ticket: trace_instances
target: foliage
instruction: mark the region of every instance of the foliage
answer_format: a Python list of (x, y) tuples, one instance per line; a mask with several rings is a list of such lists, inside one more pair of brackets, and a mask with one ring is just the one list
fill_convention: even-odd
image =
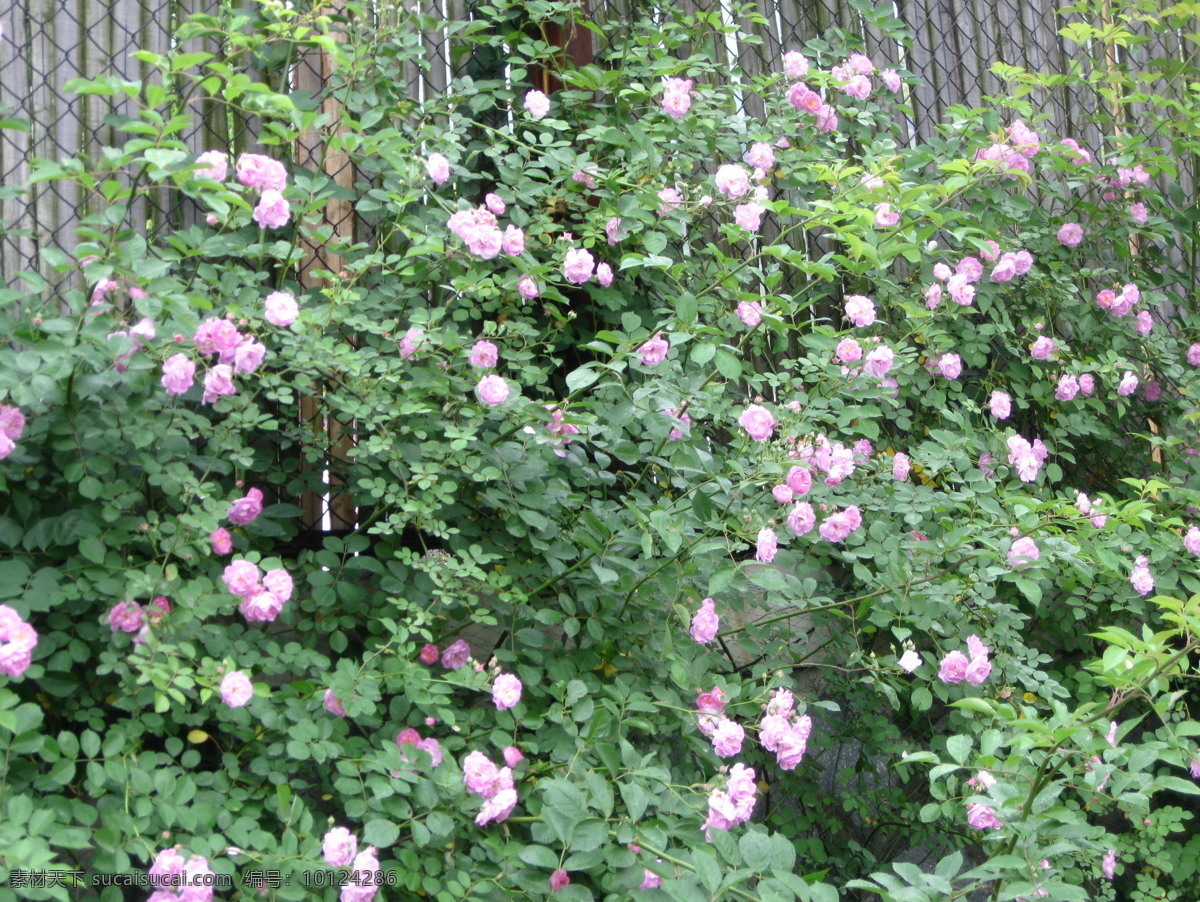
[[(1026, 106), (960, 111), (937, 141), (911, 149), (900, 140), (893, 92), (853, 100), (834, 71), (857, 48), (839, 31), (803, 49), (838, 128), (794, 107), (782, 65), (753, 83), (725, 84), (721, 16), (695, 13), (633, 24), (584, 69), (563, 69), (543, 26), (571, 21), (573, 3), (480, 5), (472, 22), (451, 23), (475, 61), (446, 95), (413, 101), (403, 81), (433, 20), (405, 13), (378, 28), (362, 8), (336, 20), (274, 5), (183, 23), (177, 52), (144, 56), (171, 86), (80, 79), (73, 90), (129, 99), (125, 143), (96, 160), (42, 162), (35, 179), (75, 182), (102, 210), (80, 224), (76, 257), (46, 250), (45, 263), (77, 286), (58, 291), (30, 272), (0, 294), (0, 400), (25, 412), (26, 428), (0, 466), (0, 599), (38, 630), (33, 666), (0, 685), (0, 869), (10, 875), (4, 898), (70, 899), (66, 887), (15, 889), (18, 869), (79, 868), (90, 874), (139, 873), (174, 843), (232, 881), (223, 898), (335, 898), (322, 838), (337, 824), (378, 850), (385, 897), (542, 898), (565, 870), (558, 898), (886, 899), (1195, 897), (1194, 843), (1187, 839), (1199, 723), (1191, 717), (1200, 581), (1183, 539), (1196, 515), (1191, 302), (1156, 266), (1180, 232), (1162, 196), (1138, 180), (1131, 143), (1099, 148), (1091, 163), (1050, 135), (1029, 146)], [(269, 187), (210, 175), (181, 139), (198, 101), (263, 118), (260, 152), (289, 161), (300, 135), (321, 133), (325, 153), (354, 164), (355, 187), (289, 164), (289, 224), (261, 227)], [(709, 806), (738, 772), (706, 734), (696, 695), (719, 688), (746, 740), (735, 761), (753, 768), (758, 791), (751, 820), (724, 830)], [(219, 364), (195, 337), (215, 316), (266, 346), (263, 364), (232, 374), (233, 393), (169, 392), (163, 364), (181, 354), (220, 392)], [(277, 617), (249, 619), (227, 586), (231, 560), (290, 573), (296, 589)], [(513, 748), (516, 811), (484, 827), (465, 761), (475, 751), (495, 762)], [(794, 770), (761, 747), (764, 710), (788, 689), (813, 728)], [(248, 77), (320, 49), (337, 59), (327, 104)], [(473, 250), (447, 224), (494, 193), (505, 204), (498, 223), (523, 230), (524, 249)], [(134, 224), (140, 202), (173, 191), (195, 203), (187, 221), (148, 239)], [(347, 498), (356, 511), (353, 527), (323, 534), (298, 504), (305, 492)], [(728, 169), (768, 145), (761, 198), (737, 194)], [(321, 213), (333, 202), (351, 202), (364, 227), (356, 239), (338, 238)], [(1033, 261), (1023, 276), (947, 281), (934, 266), (996, 274), (1023, 250)], [(538, 71), (563, 80), (544, 118), (525, 108)], [(715, 642), (693, 641), (694, 615), (710, 596), (721, 619)], [(467, 638), (474, 661), (450, 668), (421, 657)], [(570, 277), (580, 249), (612, 268), (612, 279)], [(232, 670), (251, 675), (254, 698), (235, 707), (223, 682)], [(518, 676), (524, 692), (511, 708), (491, 698), (499, 673)], [(951, 683), (938, 664), (970, 647), (973, 671)], [(1058, 240), (1068, 200), (1086, 238), (1074, 248)], [(846, 342), (865, 355), (887, 347), (895, 364), (871, 376)], [(123, 631), (113, 605), (138, 601), (145, 629)], [(739, 91), (762, 99), (762, 120), (733, 116)], [(274, 291), (300, 300), (295, 323), (266, 305)], [(229, 513), (255, 487), (266, 495), (261, 515)], [(197, 37), (219, 39), (225, 58), (182, 50)], [(1014, 451), (1013, 437), (1045, 442), (1046, 461)], [(1131, 303), (1122, 317), (1095, 302), (1109, 288)], [(471, 363), (483, 339), (499, 348), (495, 365)], [(1013, 560), (1016, 539), (1033, 538), (1038, 558)], [(1011, 418), (992, 415), (994, 391), (1011, 396)], [(821, 526), (793, 533), (801, 502)], [(438, 185), (435, 153), (447, 157), (450, 180)], [(406, 729), (438, 745), (397, 742)], [(801, 493), (796, 465), (817, 476)], [(975, 829), (984, 807), (1000, 826)], [(231, 532), (231, 557), (211, 536)], [(331, 455), (330, 431), (351, 437)]]

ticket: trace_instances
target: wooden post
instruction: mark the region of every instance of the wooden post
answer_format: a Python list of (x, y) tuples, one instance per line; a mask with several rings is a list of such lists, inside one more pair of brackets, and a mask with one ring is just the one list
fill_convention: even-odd
[[(560, 48), (560, 53), (556, 54), (555, 64), (554, 68), (538, 68), (531, 71), (530, 81), (548, 95), (564, 87), (561, 81), (556, 73), (567, 67), (568, 62), (575, 68), (591, 64), (594, 60), (594, 50), (591, 30), (574, 26), (572, 22), (567, 28), (557, 23), (547, 23), (545, 27), (545, 39), (551, 46)], [(590, 17), (589, 0), (577, 0), (581, 15), (585, 17)]]
[[(351, 496), (337, 492), (343, 481), (335, 473), (336, 462), (346, 460), (355, 440), (351, 423), (343, 423), (322, 399), (323, 389), (317, 386), (314, 395), (301, 399), (301, 422), (324, 436), (329, 451), (325, 466), (330, 473), (323, 496), (308, 491), (301, 500), (302, 521), (308, 529), (322, 529), (325, 506), (325, 496), (329, 498), (330, 527), (335, 530), (352, 529), (356, 523), (356, 513)], [(329, 120), (322, 130), (311, 130), (301, 134), (296, 141), (296, 166), (324, 172), (340, 187), (353, 188), (354, 169), (345, 151), (329, 151), (327, 137), (341, 133), (341, 105), (330, 96), (324, 96), (320, 107)], [(330, 273), (335, 279), (343, 266), (342, 256), (326, 245), (306, 242), (304, 260), (299, 264), (298, 279), (306, 289), (320, 289)], [(303, 54), (295, 68), (294, 87), (320, 97), (329, 82), (336, 61), (324, 50), (310, 49)], [(328, 226), (339, 243), (353, 241), (354, 211), (352, 201), (336, 198), (326, 202), (320, 225)], [(326, 8), (325, 13), (338, 13), (343, 10), (339, 4)]]

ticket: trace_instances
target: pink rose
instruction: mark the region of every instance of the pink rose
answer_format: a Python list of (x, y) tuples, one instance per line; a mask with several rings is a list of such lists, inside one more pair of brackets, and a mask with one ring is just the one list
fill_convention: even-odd
[(960, 357), (955, 353), (950, 352), (943, 355), (939, 358), (937, 366), (940, 373), (946, 378), (950, 380), (955, 380), (961, 375), (962, 369), (962, 363)]
[(220, 684), (220, 692), (222, 699), (226, 705), (232, 708), (245, 706), (253, 696), (253, 687), (248, 677), (242, 671), (231, 671), (225, 675)]
[(572, 283), (581, 284), (586, 283), (592, 276), (594, 269), (594, 260), (592, 256), (587, 250), (580, 248), (570, 248), (566, 253), (563, 263), (563, 273), (565, 278)]
[(495, 193), (487, 193), (485, 196), (485, 205), (490, 212), (497, 216), (502, 215), (506, 210), (505, 202)]
[(247, 187), (255, 188), (261, 192), (270, 191), (281, 192), (287, 185), (287, 172), (283, 164), (264, 155), (244, 153), (239, 156), (236, 162), (236, 173), (239, 183)]
[(234, 501), (227, 513), (227, 517), (235, 526), (243, 526), (252, 522), (262, 513), (263, 505), (263, 492), (257, 488), (251, 488), (244, 497)]
[(529, 274), (524, 274), (518, 281), (517, 289), (519, 294), (524, 298), (528, 300), (538, 298), (540, 293), (535, 280)]
[(660, 190), (657, 195), (660, 203), (657, 208), (658, 215), (663, 216), (667, 215), (670, 211), (679, 207), (683, 202), (683, 198), (680, 192), (676, 188), (668, 187)]
[(736, 756), (741, 752), (744, 736), (744, 730), (738, 723), (726, 718), (721, 718), (718, 722), (710, 737), (714, 750), (718, 756), (724, 758)]
[(989, 406), (991, 414), (997, 419), (1005, 419), (1009, 417), (1012, 411), (1011, 402), (1011, 396), (1007, 393), (998, 389), (993, 391), (989, 401)]
[(971, 661), (960, 651), (956, 650), (947, 654), (940, 664), (938, 677), (945, 683), (952, 684), (961, 682), (965, 679), (967, 670)]
[(756, 232), (761, 226), (761, 218), (766, 211), (765, 207), (756, 202), (751, 202), (737, 205), (734, 209), (734, 220), (737, 225), (749, 232)]
[(224, 364), (218, 364), (210, 369), (205, 375), (204, 390), (201, 400), (202, 405), (213, 403), (220, 397), (236, 394), (236, 388), (232, 381), (232, 368)]
[(688, 112), (691, 102), (690, 94), (693, 84), (693, 79), (685, 79), (666, 77), (663, 81), (663, 94), (661, 102), (665, 112), (673, 118), (679, 119)]
[(620, 241), (621, 217), (613, 217), (608, 220), (605, 227), (605, 231), (609, 245), (615, 245)]
[(796, 79), (803, 78), (809, 70), (809, 63), (803, 54), (797, 51), (789, 51), (783, 55), (783, 68), (785, 73), (789, 78)]
[(874, 223), (876, 227), (883, 228), (891, 227), (897, 225), (900, 220), (900, 216), (899, 212), (895, 211), (890, 204), (886, 203), (876, 204), (874, 215)]
[(288, 202), (279, 191), (271, 190), (266, 190), (262, 194), (258, 203), (253, 212), (253, 218), (258, 225), (263, 228), (281, 228), (287, 225), (290, 220), (290, 206)]
[(196, 164), (203, 167), (195, 170), (194, 175), (198, 178), (206, 178), (219, 182), (224, 181), (228, 174), (228, 155), (220, 151), (213, 150), (204, 152), (197, 157)]
[(526, 94), (523, 104), (524, 108), (534, 120), (542, 119), (549, 112), (550, 104), (550, 100), (546, 94), (537, 90), (531, 90)]
[(323, 698), (323, 705), (328, 712), (339, 717), (346, 717), (347, 713), (343, 704), (330, 687), (326, 691)]
[(469, 362), (473, 367), (482, 368), (494, 368), (498, 362), (498, 349), (494, 343), (484, 340), (480, 340), (473, 345), (469, 358)]
[(447, 669), (456, 669), (460, 668), (466, 664), (470, 656), (470, 648), (465, 640), (459, 639), (450, 645), (442, 655), (442, 665)]
[(777, 553), (778, 547), (777, 537), (775, 531), (769, 527), (763, 527), (759, 532), (757, 539), (756, 556), (756, 560), (765, 563), (771, 563), (774, 559)]
[(497, 710), (505, 710), (513, 708), (521, 699), (523, 687), (521, 681), (513, 674), (500, 674), (493, 682), (492, 695), (493, 703)]
[(1042, 336), (1035, 340), (1031, 348), (1031, 356), (1033, 360), (1042, 361), (1048, 359), (1056, 350), (1056, 346), (1053, 340), (1045, 336)]
[(670, 346), (667, 341), (658, 337), (653, 337), (638, 348), (637, 352), (640, 356), (642, 364), (646, 366), (656, 366), (665, 360)]
[(419, 659), (427, 665), (435, 664), (439, 660), (440, 654), (439, 650), (436, 645), (430, 644), (426, 644), (422, 648), (419, 654)]
[[(697, 643), (706, 644), (715, 640), (719, 627), (719, 617), (716, 612), (714, 600), (710, 597), (703, 600), (699, 609), (692, 617), (690, 628), (690, 634)], [(1199, 535), (1200, 530), (1196, 530)]]
[(977, 803), (967, 805), (968, 813), (967, 819), (969, 826), (978, 830), (999, 829), (1004, 825), (997, 817), (994, 809), (989, 806)]
[(224, 528), (218, 528), (209, 536), (214, 553), (221, 555), (229, 554), (232, 550), (232, 538), (230, 533)]
[(164, 361), (161, 382), (168, 395), (183, 395), (194, 385), (195, 365), (186, 354), (178, 353)]
[(768, 410), (759, 405), (750, 405), (739, 417), (739, 424), (754, 441), (765, 441), (772, 436), (776, 423), (775, 419)]
[(515, 256), (519, 255), (525, 251), (525, 235), (523, 230), (509, 223), (504, 233), (501, 244), (501, 248), (504, 253), (510, 256)]
[(596, 268), (596, 278), (598, 283), (603, 287), (608, 287), (613, 283), (614, 275), (611, 266), (607, 263), (599, 263)]
[(273, 622), (282, 610), (284, 601), (261, 585), (256, 585), (253, 589), (244, 595), (238, 609), (249, 622)]
[(277, 291), (267, 295), (264, 301), (265, 319), (273, 325), (283, 327), (291, 324), (297, 319), (299, 311), (297, 302), (294, 296), (287, 292)]
[(294, 583), (292, 577), (284, 568), (275, 568), (266, 572), (262, 580), (263, 587), (283, 603), (291, 599), (294, 589)]
[(265, 357), (266, 349), (265, 345), (250, 338), (246, 338), (237, 348), (234, 354), (234, 372), (240, 374), (249, 374), (255, 372)]
[(858, 295), (850, 295), (845, 298), (845, 315), (856, 327), (865, 327), (874, 323), (876, 319), (876, 314), (873, 302), (864, 296)]
[(244, 596), (259, 587), (260, 571), (257, 565), (245, 559), (239, 559), (226, 566), (223, 573), (222, 580), (233, 595)]
[(476, 392), (479, 399), (484, 403), (493, 407), (501, 405), (508, 399), (510, 392), (508, 384), (501, 375), (491, 374), (482, 378), (476, 386)]
[(1083, 241), (1084, 233), (1082, 226), (1074, 222), (1069, 222), (1061, 226), (1057, 234), (1058, 242), (1066, 247), (1075, 247)]
[(357, 838), (345, 827), (334, 827), (324, 835), (322, 851), (326, 863), (332, 867), (339, 868), (350, 866), (357, 852)]
[(738, 304), (736, 311), (737, 314), (744, 324), (752, 328), (757, 326), (761, 322), (762, 316), (761, 306), (759, 302), (753, 301), (743, 301)]
[(719, 191), (732, 199), (739, 198), (746, 194), (750, 187), (749, 176), (744, 167), (736, 164), (724, 164), (718, 168), (714, 180)]
[(416, 327), (412, 327), (407, 330), (398, 343), (398, 347), (401, 359), (404, 360), (411, 358), (424, 342), (426, 332), (421, 329)]
[(448, 159), (442, 153), (433, 153), (427, 159), (425, 163), (426, 172), (431, 179), (439, 186), (446, 183), (450, 177), (450, 167)]
[(124, 601), (116, 604), (112, 607), (108, 615), (108, 621), (110, 628), (113, 632), (120, 631), (131, 633), (137, 632), (141, 628), (143, 621), (143, 609), (136, 601)]

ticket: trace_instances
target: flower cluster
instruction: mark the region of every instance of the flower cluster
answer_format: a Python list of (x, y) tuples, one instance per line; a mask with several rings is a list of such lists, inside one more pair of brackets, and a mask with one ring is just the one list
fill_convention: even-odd
[(235, 167), (238, 182), (259, 192), (259, 200), (253, 212), (254, 221), (262, 228), (280, 228), (287, 225), (290, 219), (290, 205), (282, 195), (287, 185), (287, 171), (282, 163), (264, 155), (245, 153), (238, 156)]
[(977, 160), (991, 163), (996, 171), (1008, 178), (1015, 179), (1021, 174), (1029, 175), (1031, 171), (1030, 162), (1040, 149), (1040, 140), (1038, 135), (1030, 129), (1020, 120), (1015, 120), (1007, 130), (1004, 142), (997, 142), (985, 149), (979, 150), (976, 155)]
[(125, 361), (144, 348), (143, 342), (153, 340), (156, 336), (156, 328), (152, 320), (145, 316), (139, 322), (127, 329), (120, 329), (108, 334), (107, 338), (122, 337), (130, 340), (130, 347), (117, 356), (114, 368), (118, 373), (128, 370)]
[(210, 902), (213, 896), (214, 876), (206, 858), (194, 854), (185, 859), (182, 854), (182, 847), (178, 845), (158, 852), (149, 870), (149, 884), (155, 891), (150, 898), (155, 902)]
[(511, 765), (499, 769), (483, 752), (471, 751), (462, 762), (464, 781), (468, 790), (482, 797), (484, 801), (482, 809), (475, 818), (476, 825), (481, 827), (491, 822), (499, 823), (507, 819), (516, 806), (518, 799), (514, 785)]
[(690, 110), (691, 100), (691, 91), (694, 83), (692, 79), (685, 79), (665, 77), (662, 84), (663, 92), (661, 103), (665, 112), (673, 118), (681, 118)]
[(728, 780), (724, 788), (714, 788), (708, 796), (708, 814), (704, 826), (706, 838), (711, 842), (712, 829), (728, 831), (734, 826), (748, 821), (753, 811), (756, 799), (755, 771), (739, 762), (730, 767)]
[(38, 643), (38, 634), (30, 624), (22, 620), (19, 614), (12, 608), (6, 605), (0, 604), (0, 674), (14, 677), (21, 676), (31, 664), (33, 651)]
[(989, 657), (989, 649), (977, 635), (971, 635), (967, 641), (969, 657), (958, 650), (952, 651), (943, 658), (939, 668), (939, 679), (948, 684), (960, 683), (964, 680), (976, 686), (981, 685), (990, 675), (992, 667)]
[(423, 738), (415, 728), (405, 728), (398, 733), (394, 741), (401, 753), (401, 757), (407, 764), (408, 760), (404, 753), (404, 745), (410, 745), (429, 754), (431, 759), (431, 765), (436, 768), (443, 762), (443, 755), (438, 739), (431, 737)]
[(1009, 463), (1015, 468), (1018, 478), (1024, 482), (1031, 482), (1035, 480), (1037, 475), (1048, 456), (1048, 451), (1041, 439), (1035, 438), (1031, 443), (1019, 435), (1013, 435), (1006, 440), (1009, 451), (1008, 458)]
[(774, 690), (760, 722), (760, 742), (765, 749), (776, 754), (779, 767), (783, 770), (792, 770), (802, 761), (807, 749), (807, 742), (812, 730), (812, 717), (797, 715), (794, 710), (794, 698), (791, 692), (785, 689)]
[(501, 232), (496, 215), (484, 205), (474, 209), (457, 211), (449, 217), (447, 228), (467, 245), (469, 251), (481, 260), (490, 260), (499, 255), (502, 250), (512, 256), (516, 256), (524, 251), (524, 232), (511, 224), (505, 232)]
[(274, 621), (293, 592), (293, 579), (285, 569), (275, 568), (262, 575), (257, 565), (245, 559), (239, 559), (228, 565), (223, 572), (222, 579), (229, 591), (242, 599), (239, 609), (248, 621)]

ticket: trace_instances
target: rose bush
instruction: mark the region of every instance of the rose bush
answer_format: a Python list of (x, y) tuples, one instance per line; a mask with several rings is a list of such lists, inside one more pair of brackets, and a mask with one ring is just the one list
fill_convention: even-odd
[[(1133, 874), (1186, 825), (1199, 727), (1187, 709), (1200, 618), (1191, 531), (1197, 526), (1192, 306), (1146, 249), (1175, 239), (1148, 173), (1162, 163), (1044, 133), (1024, 104), (960, 113), (937, 141), (909, 149), (897, 135), (895, 83), (840, 33), (790, 52), (751, 85), (767, 112), (760, 121), (730, 119), (735, 90), (712, 80), (714, 19), (677, 16), (631, 28), (549, 98), (531, 90), (534, 67), (558, 67), (555, 49), (522, 33), (511, 9), (467, 33), (479, 60), (503, 50), (509, 70), (460, 78), (446, 96), (411, 101), (399, 76), (414, 50), (405, 28), (385, 29), (263, 5), (254, 21), (234, 12), (183, 24), (179, 39), (219, 38), (229, 54), (143, 54), (181, 91), (265, 119), (260, 148), (190, 150), (178, 137), (190, 120), (159, 86), (96, 78), (74, 87), (134, 103), (103, 163), (43, 162), (35, 178), (73, 181), (103, 204), (79, 225), (76, 257), (45, 251), (65, 290), (27, 272), (0, 294), (0, 457), (0, 673), (1, 869), (51, 868), (228, 876), (228, 897), (382, 897), (763, 899), (1132, 898), (1155, 887)], [(360, 178), (353, 191), (289, 162), (298, 134), (330, 124), (309, 96), (279, 94), (240, 71), (250, 60), (315, 48), (333, 54), (340, 126), (325, 139), (350, 157)], [(138, 198), (166, 188), (189, 200), (193, 221), (146, 239), (130, 222)], [(321, 534), (295, 503), (305, 491), (347, 496), (356, 510), (353, 528)], [(351, 200), (364, 225), (361, 240), (335, 239), (319, 213), (331, 199)], [(352, 437), (346, 454), (330, 457), (313, 410)], [(336, 252), (343, 269), (299, 272), (312, 246)], [(1176, 868), (1163, 884), (1195, 888), (1195, 872)], [(549, 3), (537, 15), (564, 22), (574, 5)], [(25, 891), (29, 898), (69, 898), (52, 886)]]

